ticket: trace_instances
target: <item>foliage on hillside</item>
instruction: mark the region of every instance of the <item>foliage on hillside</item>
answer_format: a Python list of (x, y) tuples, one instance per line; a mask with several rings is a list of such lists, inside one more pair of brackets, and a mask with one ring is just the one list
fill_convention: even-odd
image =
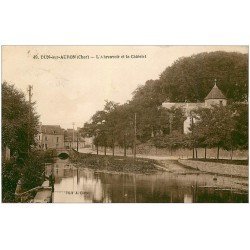
[[(163, 71), (158, 80), (148, 80), (144, 85), (138, 86), (134, 92), (131, 100), (122, 105), (112, 102), (107, 101), (104, 110), (96, 112), (93, 116), (91, 122), (85, 124), (82, 133), (90, 136), (94, 136), (96, 146), (113, 147), (117, 145), (124, 147), (126, 152), (126, 147), (133, 147), (135, 120), (135, 112), (136, 114), (136, 128), (137, 130), (136, 143), (144, 143), (149, 141), (158, 147), (166, 147), (172, 149), (180, 147), (222, 147), (226, 149), (230, 149), (239, 148), (243, 149), (248, 148), (248, 124), (247, 119), (248, 105), (242, 105), (236, 103), (247, 101), (248, 95), (248, 54), (219, 52), (203, 53), (179, 59)], [(202, 102), (213, 87), (215, 77), (217, 80), (218, 86), (228, 99), (229, 106), (225, 108), (219, 107), (212, 110), (204, 109), (197, 112), (196, 116), (202, 118), (197, 126), (193, 127), (191, 135), (183, 135), (183, 122), (186, 118), (182, 110), (177, 108), (166, 109), (161, 106), (163, 102), (167, 101), (172, 102)]]
[(161, 74), (160, 79), (163, 89), (161, 90), (165, 93), (165, 97), (174, 102), (181, 102), (186, 101), (190, 102), (203, 101), (206, 96), (212, 88), (216, 77), (219, 87), (229, 100), (236, 101), (246, 101), (248, 94), (248, 54), (243, 54), (239, 53), (218, 51), (219, 52), (202, 53), (188, 57), (181, 58), (176, 61)]

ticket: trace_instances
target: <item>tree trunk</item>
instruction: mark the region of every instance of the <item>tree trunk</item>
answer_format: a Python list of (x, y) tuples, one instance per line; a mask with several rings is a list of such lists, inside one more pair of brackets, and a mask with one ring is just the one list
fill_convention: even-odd
[(114, 157), (115, 147), (115, 146), (113, 142), (112, 149), (112, 154)]
[(197, 148), (195, 148), (195, 150), (196, 160), (198, 157)]
[(126, 136), (124, 134), (124, 156), (126, 156)]
[(233, 146), (231, 149), (231, 161), (233, 158)]
[(217, 150), (217, 161), (219, 158), (219, 153), (220, 147), (218, 145)]
[(106, 157), (106, 147), (107, 149), (106, 145), (106, 143), (104, 147), (104, 153)]
[(205, 146), (205, 158), (206, 160), (207, 152), (207, 148)]
[(192, 157), (194, 160), (195, 156), (195, 148), (193, 148), (193, 157)]
[(99, 154), (99, 152), (98, 143), (96, 147), (97, 153), (98, 156)]

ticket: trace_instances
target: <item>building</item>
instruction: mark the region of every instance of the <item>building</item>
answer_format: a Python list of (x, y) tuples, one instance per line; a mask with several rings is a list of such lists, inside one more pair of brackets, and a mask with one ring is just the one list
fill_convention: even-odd
[(93, 143), (94, 137), (84, 137), (84, 147), (87, 148), (92, 148), (93, 150), (94, 146), (94, 141)]
[(41, 149), (49, 149), (64, 148), (64, 130), (59, 126), (61, 125), (44, 125), (40, 124), (39, 127), (39, 131), (37, 136), (38, 142), (38, 147)]
[(85, 146), (85, 142), (84, 138), (80, 135), (80, 128), (77, 128), (77, 130), (73, 129), (69, 129), (65, 130), (64, 135), (64, 146), (67, 148), (72, 148), (77, 149), (77, 147), (80, 148), (84, 148)]
[(227, 104), (227, 99), (218, 87), (215, 79), (215, 83), (214, 86), (207, 96), (205, 98), (203, 103), (179, 103), (163, 102), (162, 107), (169, 109), (173, 107), (176, 108), (181, 108), (185, 111), (186, 119), (184, 122), (183, 127), (183, 132), (186, 134), (190, 132), (189, 128), (194, 121), (195, 123), (195, 119), (192, 116), (192, 111), (193, 111), (199, 108), (210, 108), (214, 105), (219, 105), (226, 106)]

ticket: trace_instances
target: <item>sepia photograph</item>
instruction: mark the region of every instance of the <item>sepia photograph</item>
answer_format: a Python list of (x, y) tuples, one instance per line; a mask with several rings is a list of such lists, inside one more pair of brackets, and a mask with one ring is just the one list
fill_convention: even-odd
[(249, 191), (248, 136), (248, 77), (249, 47), (241, 45), (162, 46), (89, 46), (3, 45), (2, 49), (2, 77), (1, 81), (2, 105), (1, 137), (2, 147), (2, 203), (248, 203)]

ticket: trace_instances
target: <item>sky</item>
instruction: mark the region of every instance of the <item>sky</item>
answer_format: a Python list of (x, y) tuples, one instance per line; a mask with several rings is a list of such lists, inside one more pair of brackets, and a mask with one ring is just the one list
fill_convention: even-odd
[[(72, 128), (74, 122), (76, 127), (82, 127), (84, 123), (88, 121), (97, 110), (102, 110), (106, 100), (111, 100), (121, 104), (131, 99), (133, 91), (140, 85), (151, 79), (158, 79), (161, 73), (176, 60), (181, 57), (188, 56), (202, 52), (221, 51), (248, 53), (248, 46), (2, 46), (2, 81), (6, 81), (15, 85), (18, 89), (24, 91), (28, 100), (28, 94), (27, 89), (28, 85), (33, 85), (33, 91), (32, 101), (36, 102), (36, 110), (40, 117), (41, 124), (50, 125), (60, 125), (64, 128)], [(101, 58), (101, 56), (113, 56), (116, 58)], [(79, 58), (68, 58), (71, 56), (76, 56)], [(141, 58), (135, 58), (138, 54)]]

